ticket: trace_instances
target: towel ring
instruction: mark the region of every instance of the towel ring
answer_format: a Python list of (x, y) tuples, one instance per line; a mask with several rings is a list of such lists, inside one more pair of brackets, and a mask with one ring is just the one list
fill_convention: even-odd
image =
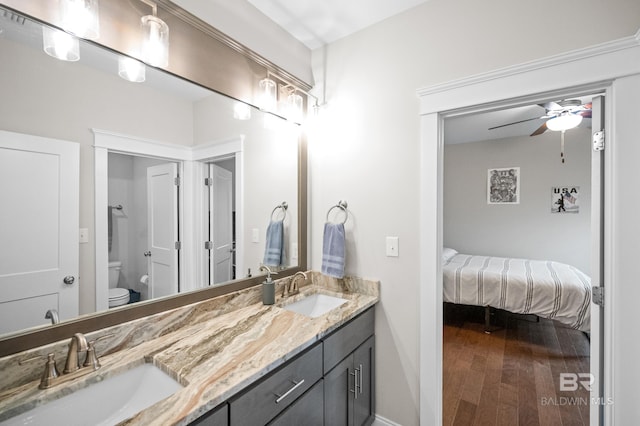
[(329, 217), (330, 213), (333, 209), (338, 208), (342, 210), (344, 212), (345, 216), (344, 220), (343, 220), (342, 224), (346, 223), (348, 216), (347, 206), (348, 206), (347, 202), (343, 200), (340, 200), (337, 204), (333, 206), (328, 210), (326, 218), (327, 222), (329, 222)]
[(274, 217), (273, 219), (274, 214), (278, 209), (282, 209), (283, 215), (282, 221), (283, 219), (283, 222), (286, 217), (286, 215), (288, 207), (288, 203), (285, 201), (284, 200), (281, 204), (276, 206), (272, 211), (271, 216), (271, 220), (274, 221)]

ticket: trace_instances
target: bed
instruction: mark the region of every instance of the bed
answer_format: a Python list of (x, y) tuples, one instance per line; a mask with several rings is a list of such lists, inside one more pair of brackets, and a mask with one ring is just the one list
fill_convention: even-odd
[(588, 332), (590, 327), (591, 286), (589, 277), (575, 267), (560, 262), (461, 254), (451, 248), (444, 248), (443, 253), (443, 301), (452, 303), (496, 308), (519, 314), (531, 314), (557, 321), (571, 328)]

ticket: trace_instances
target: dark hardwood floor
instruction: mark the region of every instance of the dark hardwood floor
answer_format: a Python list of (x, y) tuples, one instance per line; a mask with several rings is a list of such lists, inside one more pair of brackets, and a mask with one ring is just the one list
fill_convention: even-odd
[(564, 425), (589, 425), (589, 394), (579, 383), (577, 391), (560, 391), (560, 373), (589, 373), (589, 341), (584, 333), (556, 325), (553, 321), (542, 319), (537, 323), (535, 317), (511, 314), (500, 310), (493, 315), (492, 324), (498, 328), (488, 335), (484, 331), (484, 308), (444, 304), (443, 354), (443, 425)]

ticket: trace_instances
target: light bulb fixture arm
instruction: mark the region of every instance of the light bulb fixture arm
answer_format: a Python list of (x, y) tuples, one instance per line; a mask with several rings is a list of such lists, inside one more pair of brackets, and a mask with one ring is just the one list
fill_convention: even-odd
[(157, 16), (157, 4), (153, 2), (150, 0), (138, 0), (141, 2), (151, 7), (152, 9), (152, 14), (153, 16)]

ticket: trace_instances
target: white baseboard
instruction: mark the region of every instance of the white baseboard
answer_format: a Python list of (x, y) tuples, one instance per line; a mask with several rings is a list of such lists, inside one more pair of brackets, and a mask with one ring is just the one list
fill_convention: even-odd
[(375, 419), (372, 425), (373, 426), (401, 426), (401, 425), (378, 415), (376, 415)]

